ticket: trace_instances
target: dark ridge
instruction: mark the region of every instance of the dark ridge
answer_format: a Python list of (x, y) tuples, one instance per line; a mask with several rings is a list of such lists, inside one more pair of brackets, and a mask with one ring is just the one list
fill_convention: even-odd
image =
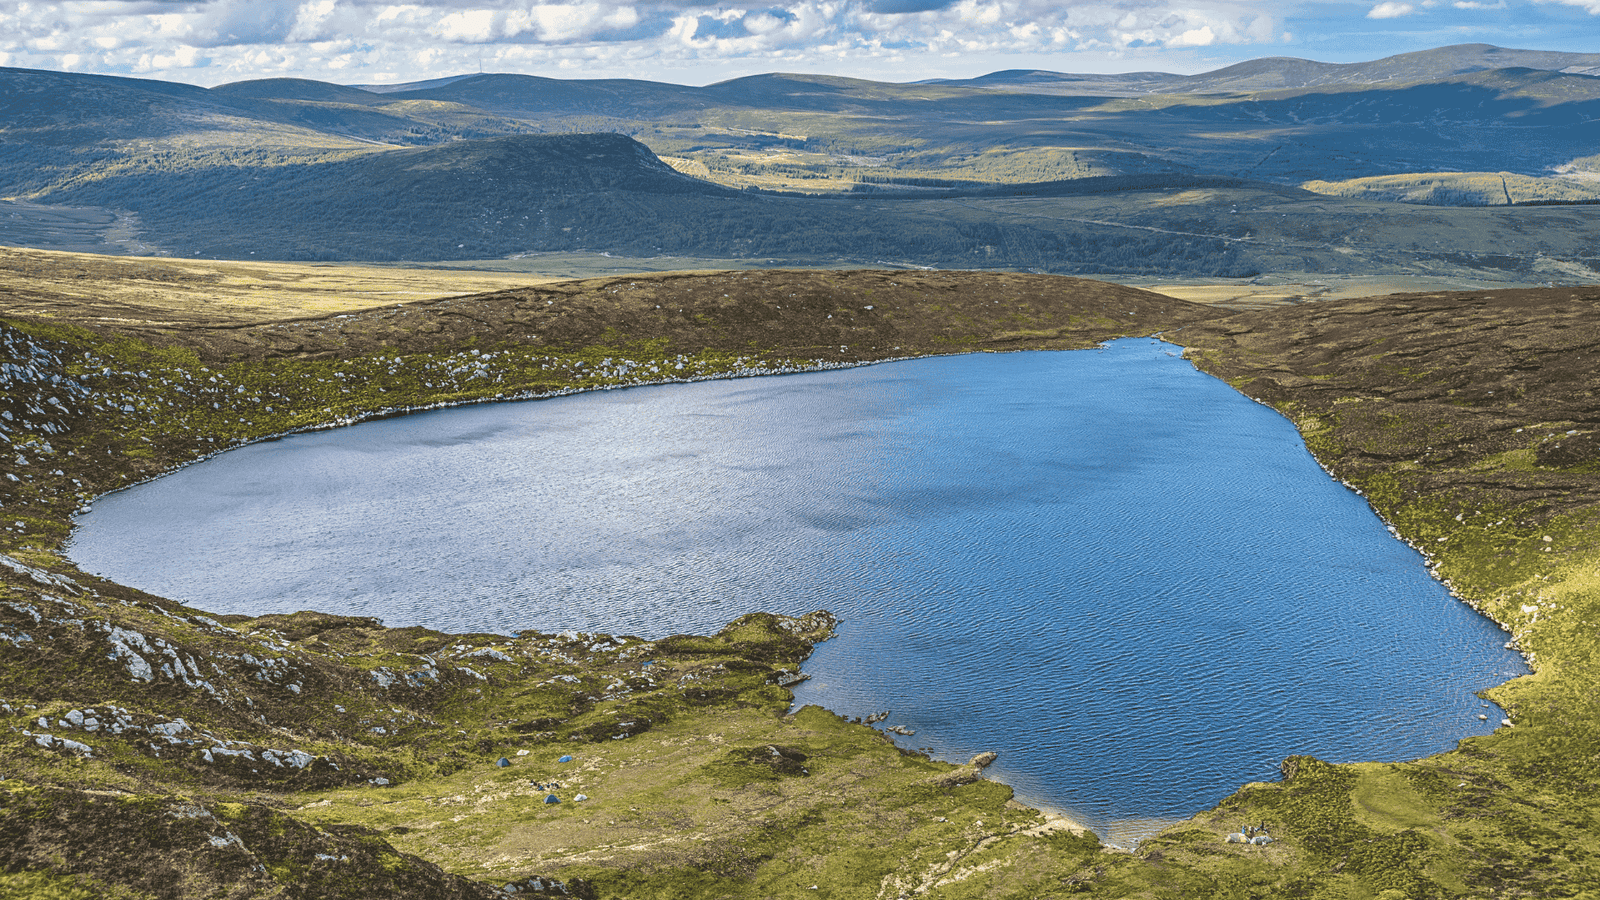
[(449, 79), (435, 86), (385, 92), (392, 99), (440, 100), (467, 104), (498, 113), (583, 113), (606, 116), (634, 113), (656, 115), (705, 105), (697, 96), (700, 89), (640, 80), (614, 79), (573, 80), (509, 74), (481, 74)]
[(387, 102), (385, 98), (367, 90), (307, 79), (289, 78), (270, 78), (244, 81), (221, 85), (211, 89), (212, 93), (231, 98), (242, 99), (262, 99), (344, 103), (364, 105), (374, 105)]
[(441, 87), (464, 79), (476, 77), (484, 73), (469, 73), (414, 82), (390, 84), (363, 84), (347, 85), (352, 88), (379, 94), (386, 94), (411, 91), (421, 91)]
[(1510, 49), (1484, 44), (1462, 44), (1402, 54), (1362, 63), (1334, 64), (1283, 57), (1253, 60), (1183, 79), (1174, 86), (1174, 91), (1204, 93), (1360, 85), (1438, 80), (1481, 71), (1511, 68), (1525, 68), (1552, 71), (1600, 67), (1600, 54)]

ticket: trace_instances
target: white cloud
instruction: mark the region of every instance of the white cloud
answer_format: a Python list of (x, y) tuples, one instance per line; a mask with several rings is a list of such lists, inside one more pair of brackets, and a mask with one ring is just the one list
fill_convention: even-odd
[(1454, 8), (1462, 10), (1498, 10), (1506, 8), (1505, 0), (1498, 0), (1494, 3), (1486, 3), (1479, 0), (1457, 0), (1452, 4)]
[(1580, 8), (1591, 15), (1600, 15), (1600, 0), (1536, 0), (1534, 1), (1542, 4), (1547, 3), (1553, 3)]
[(998, 24), (1006, 14), (1000, 3), (993, 0), (959, 0), (954, 9), (955, 16), (962, 22), (972, 26), (984, 27)]
[(493, 11), (480, 9), (452, 13), (441, 18), (431, 30), (434, 35), (446, 41), (473, 43), (485, 42), (494, 37), (495, 24)]
[(1078, 54), (1158, 55), (1161, 51), (1276, 44), (1285, 23), (1267, 0), (1088, 0), (1065, 5), (1055, 0), (772, 0), (732, 3), (716, 0), (335, 0), (59, 0), (0, 5), (0, 49), (11, 65), (110, 73), (136, 73), (204, 84), (281, 74), (344, 80), (417, 80), (474, 70), (528, 71), (571, 66), (616, 67), (603, 74), (640, 74), (642, 63), (654, 68), (722, 67), (745, 60), (747, 70), (810, 69), (905, 71), (907, 78), (946, 74), (949, 60), (991, 59), (1002, 68), (1007, 56)]
[(1278, 32), (1278, 20), (1269, 13), (1234, 4), (1212, 9), (1180, 8), (1157, 3), (1084, 4), (1064, 7), (1046, 0), (962, 0), (954, 5), (903, 13), (864, 11), (852, 22), (862, 33), (869, 33), (886, 42), (913, 43), (931, 52), (1039, 53), (1096, 50), (1152, 50), (1235, 44), (1273, 43)]
[(1174, 48), (1196, 46), (1209, 46), (1216, 42), (1216, 37), (1209, 25), (1203, 27), (1186, 31), (1167, 42), (1166, 46)]
[(1415, 12), (1415, 7), (1409, 3), (1387, 2), (1376, 4), (1365, 16), (1370, 19), (1388, 19), (1406, 16)]
[(328, 25), (337, 5), (337, 0), (315, 0), (300, 5), (296, 11), (294, 22), (287, 36), (289, 41), (312, 41), (322, 35), (324, 27)]

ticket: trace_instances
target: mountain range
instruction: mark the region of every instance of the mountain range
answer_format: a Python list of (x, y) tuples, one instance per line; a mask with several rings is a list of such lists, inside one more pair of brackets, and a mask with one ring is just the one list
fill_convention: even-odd
[(1388, 83), (1436, 80), (1477, 72), (1511, 68), (1539, 69), (1567, 74), (1600, 75), (1600, 54), (1510, 49), (1484, 44), (1465, 44), (1407, 53), (1367, 62), (1336, 64), (1289, 57), (1270, 57), (1247, 61), (1201, 74), (1185, 76), (1159, 72), (1144, 72), (1115, 75), (1076, 75), (1034, 70), (1009, 70), (966, 80), (939, 80), (928, 82), (1051, 93), (1101, 93), (1109, 88), (1138, 93), (1222, 93), (1301, 89), (1334, 86), (1364, 86)]
[[(102, 210), (138, 233), (140, 246), (175, 255), (301, 259), (477, 259), (574, 250), (832, 263), (1021, 268), (1048, 271), (1245, 275), (1292, 263), (1308, 271), (1409, 264), (1432, 243), (1453, 243), (1458, 267), (1476, 255), (1504, 256), (1508, 210), (1531, 204), (1584, 204), (1600, 196), (1600, 158), (1591, 138), (1600, 104), (1600, 56), (1463, 45), (1344, 65), (1271, 57), (1192, 76), (1148, 72), (1112, 76), (1012, 71), (967, 80), (896, 84), (812, 75), (765, 74), (698, 87), (629, 80), (567, 80), (487, 73), (391, 86), (349, 86), (297, 79), (250, 80), (211, 88), (108, 76), (0, 68), (0, 196), (14, 205), (3, 241), (30, 242), (24, 204)], [(1340, 236), (1373, 214), (1373, 201), (1458, 207), (1427, 227), (1469, 235), (1393, 246), (1335, 249)], [(1568, 259), (1581, 268), (1596, 223), (1588, 211), (1569, 205), (1577, 223), (1495, 268), (1531, 275), (1538, 258)]]

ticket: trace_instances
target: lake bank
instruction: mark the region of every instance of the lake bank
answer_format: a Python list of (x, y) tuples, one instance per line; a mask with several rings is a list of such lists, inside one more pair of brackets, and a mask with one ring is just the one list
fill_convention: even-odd
[(256, 616), (308, 609), (448, 632), (609, 631), (648, 638), (715, 631), (738, 614), (829, 609), (844, 625), (810, 662), (796, 699), (859, 718), (890, 709), (885, 725), (913, 731), (898, 740), (953, 763), (998, 750), (991, 777), (1106, 834), (1127, 820), (1183, 819), (1299, 752), (1337, 760), (1399, 760), (1424, 756), (1494, 727), (1473, 693), (1525, 672), (1496, 629), (1447, 596), (1359, 500), (1318, 470), (1288, 422), (1181, 360), (1173, 344), (1126, 338), (1086, 352), (957, 355), (766, 379), (664, 386), (418, 415), (254, 446), (97, 502), (67, 550), (82, 570), (217, 613)]
[[(840, 855), (832, 841), (808, 845), (797, 834), (826, 832), (826, 818), (762, 832), (753, 857), (730, 861), (705, 885), (751, 885), (777, 871), (760, 848), (804, 846), (845, 884), (871, 882), (873, 895), (885, 877), (914, 888), (930, 870), (914, 860), (943, 841), (981, 850), (960, 855), (960, 864), (933, 875), (951, 897), (1059, 878), (1116, 897), (1159, 877), (1169, 895), (1218, 896), (1217, 886), (1229, 879), (1436, 886), (1448, 895), (1468, 883), (1506, 888), (1554, 883), (1567, 870), (1528, 863), (1555, 839), (1565, 847), (1592, 813), (1575, 798), (1593, 781), (1585, 748), (1600, 745), (1572, 722), (1590, 721), (1584, 632), (1573, 626), (1594, 607), (1588, 512), (1595, 479), (1585, 468), (1582, 395), (1548, 390), (1565, 384), (1562, 365), (1584, 365), (1584, 350), (1569, 345), (1593, 309), (1559, 291), (1530, 292), (1543, 306), (1500, 295), (1437, 298), (1397, 317), (1389, 309), (1407, 302), (1309, 304), (1295, 310), (1301, 318), (1231, 317), (1203, 333), (1193, 322), (1164, 321), (1154, 305), (1120, 323), (1105, 309), (1061, 307), (1061, 323), (1080, 315), (1078, 332), (1019, 326), (1014, 316), (980, 310), (975, 300), (994, 297), (995, 284), (978, 275), (967, 292), (945, 295), (970, 304), (955, 310), (964, 320), (934, 318), (934, 325), (917, 352), (952, 346), (931, 338), (976, 334), (978, 348), (1041, 341), (1048, 345), (1165, 330), (1206, 353), (1199, 358), (1246, 392), (1288, 409), (1318, 457), (1362, 491), (1402, 534), (1419, 543), (1442, 545), (1435, 557), (1458, 590), (1514, 629), (1518, 642), (1536, 652), (1541, 674), (1496, 690), (1517, 726), (1467, 743), (1460, 750), (1404, 766), (1332, 767), (1291, 759), (1282, 784), (1249, 786), (1212, 811), (1141, 846), (1134, 856), (1099, 856), (1079, 845), (1020, 837), (985, 843), (994, 833), (973, 831), (977, 816), (942, 836), (923, 834), (901, 852), (871, 858)], [(303, 361), (275, 356), (272, 330), (219, 332), (197, 325), (133, 328), (134, 336), (159, 341), (156, 347), (39, 323), (20, 323), (44, 349), (22, 368), (48, 377), (25, 376), (31, 401), (7, 410), (39, 427), (7, 429), (28, 438), (27, 464), (7, 462), (6, 520), (24, 523), (0, 535), (11, 554), (31, 565), (74, 575), (51, 551), (65, 535), (69, 515), (85, 497), (146, 477), (219, 444), (275, 433), (364, 404), (380, 405), (379, 387), (430, 403), (470, 394), (451, 373), (465, 362), (448, 358), (493, 329), (462, 325), (443, 303), (414, 325), (440, 324), (438, 331), (412, 330), (412, 346), (384, 349), (382, 321), (293, 325), (279, 347), (297, 342)], [(5, 666), (7, 696), (39, 707), (12, 717), (19, 729), (49, 707), (52, 715), (113, 698), (124, 707), (186, 712), (186, 719), (215, 731), (224, 720), (242, 736), (264, 732), (261, 717), (281, 728), (297, 720), (292, 691), (255, 695), (259, 709), (222, 714), (204, 699), (204, 691), (156, 673), (151, 683), (132, 683), (124, 667), (93, 675), (76, 667), (75, 656), (33, 652), (17, 656), (26, 666)], [(1479, 317), (1460, 328), (1514, 327), (1522, 393), (1481, 406), (1507, 424), (1475, 432), (1431, 406), (1414, 428), (1383, 424), (1415, 394), (1457, 392), (1480, 398), (1500, 386), (1477, 383), (1512, 368), (1491, 358), (1471, 369), (1384, 362), (1384, 343), (1405, 334), (1423, 342), (1410, 354), (1451, 353), (1452, 318), (1433, 312), (1465, 304)], [(112, 770), (39, 766), (64, 754), (13, 735), (5, 744), (13, 790), (74, 790), (111, 785), (137, 795), (195, 795), (192, 777), (134, 757)], [(93, 614), (199, 653), (224, 634), (206, 637), (204, 625), (175, 625), (172, 616), (191, 617), (196, 613), (110, 585), (95, 584), (100, 601)], [(620, 353), (611, 345), (532, 354), (567, 361), (563, 368), (518, 369), (527, 380), (594, 379), (574, 372)], [(1224, 835), (1260, 817), (1272, 820), (1278, 843), (1263, 851), (1244, 849), (1218, 854)], [(314, 632), (295, 636), (267, 624), (253, 640), (273, 642), (272, 658), (318, 659)], [(1374, 321), (1371, 334), (1330, 334), (1311, 311)], [(64, 593), (6, 570), (8, 596), (44, 604), (42, 592)], [(214, 376), (236, 391), (222, 415), (223, 398), (197, 394), (197, 383)], [(1353, 385), (1338, 382), (1337, 360), (1368, 361), (1379, 356)], [(1496, 514), (1480, 522), (1471, 515), (1476, 505), (1443, 505), (1451, 497), (1474, 498), (1487, 489), (1497, 493), (1480, 507)], [(256, 789), (224, 782), (205, 788), (203, 803), (234, 802), (229, 791)], [(1546, 836), (1530, 823), (1537, 817), (1574, 824), (1565, 837)], [(1492, 872), (1451, 846), (1479, 847), (1501, 861)], [(6, 621), (41, 644), (38, 622), (0, 610)], [(406, 364), (394, 383), (375, 377), (379, 364), (397, 355)], [(92, 349), (103, 381), (72, 388), (89, 370), (81, 353)], [(350, 372), (364, 377), (340, 380), (333, 353), (346, 340)], [(631, 870), (629, 891), (642, 891), (651, 878), (680, 876)], [(1350, 847), (1368, 846), (1356, 868), (1333, 869)], [(701, 345), (638, 355), (656, 364)], [(896, 308), (876, 284), (877, 295), (856, 304)], [(1359, 444), (1346, 444), (1340, 429), (1363, 425)], [(477, 313), (492, 322), (509, 307), (489, 304)], [(492, 735), (475, 716), (468, 722), (477, 740)], [(0, 645), (8, 660), (26, 651), (9, 642)], [(707, 281), (707, 300), (717, 300), (725, 287)], [(314, 872), (298, 869), (283, 876), (292, 880), (311, 878)], [(201, 403), (217, 403), (216, 415), (199, 413)], [(1528, 359), (1545, 362), (1548, 372), (1525, 367)], [(1325, 358), (1302, 360), (1294, 354), (1321, 351)], [(1520, 797), (1544, 797), (1532, 806), (1518, 806)], [(179, 368), (193, 377), (176, 389)], [(28, 856), (12, 864), (36, 871)], [(1251, 341), (1262, 341), (1246, 355), (1237, 351)], [(381, 640), (399, 641), (403, 630)]]

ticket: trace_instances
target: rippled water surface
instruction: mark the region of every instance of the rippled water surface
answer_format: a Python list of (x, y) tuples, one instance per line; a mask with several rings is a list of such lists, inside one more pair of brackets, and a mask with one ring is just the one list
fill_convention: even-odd
[(85, 569), (216, 612), (257, 614), (310, 608), (451, 630), (601, 630), (650, 636), (714, 629), (744, 612), (832, 610), (845, 621), (839, 638), (818, 648), (797, 698), (855, 716), (885, 709), (917, 735), (901, 741), (953, 759), (988, 749), (1002, 754), (992, 773), (1029, 801), (1075, 814), (1114, 838), (1204, 808), (1246, 781), (1272, 779), (1283, 756), (1303, 752), (1334, 761), (1414, 758), (1444, 749), (1500, 719), (1472, 693), (1526, 671), (1493, 625), (1450, 597), (1356, 496), (1319, 470), (1286, 420), (1199, 372), (1154, 340), (1121, 340), (1100, 351), (955, 356), (785, 377), (662, 386), (435, 412), (247, 447), (100, 501), (75, 534), (70, 555)]

